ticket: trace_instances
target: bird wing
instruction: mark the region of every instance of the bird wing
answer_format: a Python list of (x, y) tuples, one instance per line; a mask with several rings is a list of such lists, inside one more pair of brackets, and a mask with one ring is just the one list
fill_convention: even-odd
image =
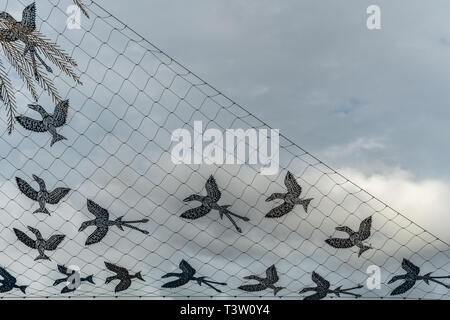
[(35, 30), (36, 26), (35, 19), (36, 21), (36, 8), (35, 3), (33, 3), (29, 5), (23, 10), (22, 17), (22, 19), (21, 24), (30, 29)]
[(255, 292), (264, 290), (268, 287), (263, 284), (252, 284), (248, 285), (243, 285), (239, 287), (238, 288), (238, 289), (249, 292)]
[(67, 115), (69, 104), (69, 100), (64, 100), (66, 101), (59, 102), (55, 107), (53, 115), (53, 125), (56, 127), (60, 127), (66, 124)]
[(365, 240), (370, 237), (371, 232), (372, 218), (373, 217), (369, 217), (367, 218), (361, 222), (359, 230), (359, 237), (361, 241)]
[(21, 125), (26, 129), (30, 131), (37, 132), (45, 132), (47, 131), (44, 125), (43, 121), (36, 120), (28, 117), (22, 116), (17, 116), (16, 118), (17, 122)]
[(5, 269), (1, 267), (0, 268), (0, 276), (3, 277), (4, 281), (5, 282), (10, 283), (14, 283), (16, 282), (16, 278), (14, 277)]
[(279, 279), (275, 265), (273, 265), (267, 269), (266, 272), (267, 279), (271, 280), (273, 282), (271, 283), (276, 283)]
[(111, 263), (107, 262), (105, 262), (105, 266), (111, 271), (124, 278), (129, 276), (129, 273), (127, 269), (122, 267), (120, 267)]
[(408, 280), (396, 288), (391, 292), (391, 296), (398, 295), (402, 294), (408, 291), (414, 286), (416, 281), (410, 280)]
[(118, 292), (123, 291), (129, 288), (132, 282), (130, 278), (128, 276), (127, 278), (123, 278), (115, 288), (115, 292)]
[(101, 241), (106, 235), (109, 229), (108, 226), (104, 225), (100, 225), (102, 226), (97, 227), (95, 231), (89, 235), (85, 243), (85, 245), (90, 245), (95, 244)]
[(56, 250), (59, 244), (64, 240), (65, 236), (66, 235), (54, 235), (50, 237), (45, 243), (44, 249), (47, 250), (51, 251)]
[(3, 293), (8, 292), (12, 290), (12, 287), (8, 285), (4, 285), (0, 286), (0, 293)]
[(38, 196), (38, 192), (27, 183), (27, 182), (20, 178), (16, 177), (16, 180), (19, 190), (29, 198), (32, 200), (37, 201)]
[(30, 248), (35, 249), (37, 248), (36, 243), (36, 241), (32, 239), (27, 235), (23, 232), (19, 230), (14, 228), (14, 232), (19, 240)]
[(305, 297), (304, 300), (320, 300), (326, 297), (327, 296), (327, 292), (325, 291), (322, 291), (318, 292), (312, 295)]
[(61, 273), (69, 276), (71, 274), (68, 271), (67, 267), (58, 264), (57, 267), (59, 272)]
[(161, 286), (164, 288), (174, 288), (182, 286), (189, 282), (189, 279), (187, 278), (179, 278), (179, 279), (166, 283)]
[(90, 212), (95, 216), (98, 218), (109, 219), (109, 214), (108, 210), (105, 209), (100, 206), (93, 201), (91, 200), (87, 200), (87, 205), (89, 212)]
[(181, 215), (182, 218), (191, 219), (197, 219), (204, 216), (210, 212), (212, 210), (203, 206), (200, 206), (186, 211)]
[(331, 238), (325, 240), (326, 243), (335, 248), (342, 248), (340, 249), (346, 248), (350, 248), (354, 246), (353, 242), (349, 239), (351, 238), (342, 239), (344, 238)]
[(208, 180), (205, 185), (208, 197), (214, 202), (217, 202), (221, 197), (221, 193), (213, 176), (210, 176), (210, 177)]
[(409, 273), (411, 273), (415, 275), (418, 275), (420, 272), (420, 268), (408, 260), (407, 259), (403, 259), (402, 264), (402, 268)]
[(47, 203), (52, 204), (54, 205), (59, 203), (70, 191), (72, 189), (68, 188), (57, 188), (50, 193), (49, 194)]
[(183, 259), (180, 264), (179, 267), (183, 272), (184, 273), (185, 273), (189, 276), (193, 276), (196, 272), (196, 271), (188, 262)]
[(285, 202), (281, 205), (276, 207), (269, 211), (269, 212), (266, 216), (266, 218), (278, 218), (283, 216), (290, 212), (294, 207), (294, 205), (286, 202)]
[(317, 286), (321, 288), (326, 288), (327, 290), (330, 286), (330, 285), (329, 281), (326, 280), (317, 273), (315, 272), (312, 273), (312, 278), (313, 282), (317, 284)]
[(286, 187), (289, 193), (290, 193), (297, 197), (301, 195), (302, 190), (301, 186), (298, 184), (295, 178), (292, 174), (292, 173), (288, 171), (284, 181)]

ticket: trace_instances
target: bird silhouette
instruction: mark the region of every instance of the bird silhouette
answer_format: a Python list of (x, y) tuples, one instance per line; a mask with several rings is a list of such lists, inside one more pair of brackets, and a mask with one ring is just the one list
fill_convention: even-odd
[(353, 296), (357, 298), (361, 297), (361, 295), (350, 292), (351, 291), (357, 289), (363, 288), (362, 284), (355, 287), (344, 289), (343, 290), (341, 286), (333, 290), (330, 289), (330, 282), (326, 280), (317, 273), (313, 271), (312, 276), (312, 281), (318, 286), (311, 288), (305, 288), (299, 292), (301, 294), (312, 291), (317, 293), (306, 297), (305, 296), (304, 300), (320, 300), (325, 298), (329, 294), (334, 294), (339, 297), (341, 294), (345, 294)]
[(202, 217), (214, 210), (218, 211), (221, 219), (223, 219), (224, 214), (228, 218), (239, 233), (242, 233), (242, 229), (238, 227), (236, 223), (232, 217), (240, 219), (244, 221), (249, 221), (249, 219), (245, 217), (240, 216), (229, 211), (228, 208), (231, 206), (229, 205), (220, 206), (217, 202), (221, 199), (221, 193), (213, 176), (211, 175), (207, 181), (205, 185), (207, 193), (207, 196), (203, 196), (195, 194), (188, 197), (183, 200), (185, 202), (197, 201), (201, 202), (201, 206), (186, 211), (180, 216), (183, 218), (194, 220)]
[(132, 282), (132, 279), (136, 278), (145, 281), (142, 276), (140, 271), (134, 275), (130, 275), (128, 270), (126, 268), (120, 267), (111, 263), (105, 262), (105, 265), (107, 269), (117, 274), (114, 276), (108, 277), (105, 282), (105, 284), (107, 284), (114, 280), (120, 280), (120, 281), (115, 288), (115, 293), (120, 292), (125, 290), (129, 288)]
[(34, 73), (37, 80), (39, 79), (38, 69), (36, 59), (37, 58), (47, 71), (47, 72), (52, 73), (52, 70), (44, 61), (39, 55), (36, 49), (37, 45), (29, 39), (28, 33), (29, 34), (36, 30), (36, 6), (34, 2), (23, 9), (22, 16), (22, 20), (19, 22), (14, 19), (9, 13), (5, 12), (0, 12), (0, 18), (7, 20), (13, 23), (15, 25), (12, 28), (0, 29), (0, 37), (2, 37), (3, 41), (12, 42), (20, 40), (25, 44), (25, 49), (23, 55), (24, 57), (29, 53), (32, 61)]
[(222, 285), (226, 285), (226, 283), (222, 283), (208, 280), (205, 279), (208, 277), (194, 277), (196, 271), (188, 262), (183, 259), (179, 265), (180, 270), (181, 269), (182, 273), (168, 273), (161, 277), (163, 278), (174, 277), (178, 277), (178, 279), (164, 284), (162, 287), (165, 288), (176, 288), (182, 286), (186, 284), (190, 281), (196, 281), (200, 287), (203, 283), (216, 291), (220, 293), (223, 292), (212, 285), (213, 284)]
[(363, 240), (364, 241), (370, 237), (371, 231), (372, 217), (368, 217), (360, 223), (359, 231), (355, 232), (350, 228), (346, 226), (342, 226), (334, 228), (338, 231), (345, 232), (350, 236), (347, 238), (332, 238), (325, 240), (326, 243), (335, 248), (350, 248), (356, 245), (359, 249), (358, 257), (360, 257), (363, 253), (372, 248), (363, 244)]
[(47, 260), (51, 260), (46, 254), (45, 256), (45, 251), (52, 251), (56, 250), (58, 246), (64, 239), (66, 235), (55, 235), (51, 236), (47, 241), (42, 236), (39, 230), (38, 230), (29, 226), (28, 225), (28, 229), (36, 236), (36, 240), (32, 239), (23, 232), (17, 229), (13, 229), (18, 239), (27, 246), (33, 249), (37, 249), (40, 255), (33, 260), (41, 260), (39, 259)]
[(259, 282), (258, 284), (243, 285), (238, 288), (244, 291), (251, 292), (255, 292), (262, 291), (266, 289), (272, 289), (274, 292), (274, 296), (276, 296), (278, 292), (285, 287), (277, 287), (273, 284), (278, 283), (279, 279), (275, 265), (273, 265), (266, 270), (266, 278), (262, 278), (256, 275), (252, 275), (244, 277), (244, 279), (255, 280)]
[(408, 260), (403, 258), (402, 265), (402, 269), (406, 271), (406, 274), (402, 275), (395, 276), (387, 283), (391, 284), (400, 280), (405, 280), (402, 284), (396, 288), (391, 292), (391, 296), (399, 295), (404, 293), (408, 291), (413, 288), (417, 281), (423, 280), (427, 285), (430, 282), (434, 282), (445, 287), (446, 288), (450, 289), (450, 285), (448, 285), (436, 279), (450, 279), (450, 276), (431, 276), (431, 272), (424, 275), (420, 277), (420, 268)]
[(27, 286), (21, 286), (17, 285), (17, 281), (15, 277), (14, 277), (5, 269), (1, 267), (0, 268), (0, 276), (4, 279), (0, 280), (0, 293), (5, 293), (17, 288), (25, 294)]
[(303, 199), (299, 198), (302, 192), (302, 189), (291, 172), (288, 172), (285, 178), (284, 183), (287, 189), (288, 193), (274, 193), (265, 200), (268, 202), (278, 199), (284, 200), (284, 203), (270, 210), (266, 217), (269, 218), (278, 218), (283, 216), (287, 214), (293, 210), (296, 205), (302, 205), (306, 213), (309, 205), (313, 198)]
[(150, 220), (145, 219), (134, 221), (122, 221), (123, 215), (115, 220), (109, 220), (109, 212), (91, 200), (87, 200), (87, 205), (88, 209), (95, 217), (95, 219), (89, 221), (83, 222), (79, 229), (79, 233), (91, 226), (96, 226), (96, 230), (89, 236), (84, 245), (90, 245), (95, 244), (99, 242), (105, 237), (109, 230), (109, 227), (114, 226), (118, 228), (123, 232), (125, 227), (136, 230), (145, 234), (149, 233), (148, 231), (140, 229), (131, 225), (138, 223), (146, 223)]
[[(69, 270), (67, 267), (58, 264), (57, 266), (58, 270), (61, 274), (65, 275), (66, 277), (59, 279), (58, 279), (54, 282), (53, 286), (56, 286), (62, 283), (67, 283), (67, 284), (63, 289), (62, 287), (61, 294), (63, 294), (68, 293), (76, 291), (78, 287), (76, 283), (77, 279), (72, 276), (78, 271), (73, 270)], [(95, 285), (94, 281), (93, 280), (93, 275), (91, 275), (83, 278), (79, 278), (79, 285), (83, 282), (88, 282)]]
[(46, 209), (46, 204), (56, 205), (69, 193), (71, 189), (67, 188), (57, 188), (50, 192), (47, 189), (44, 180), (33, 174), (33, 179), (38, 183), (39, 187), (39, 191), (37, 191), (28, 184), (27, 182), (20, 178), (16, 177), (16, 182), (20, 191), (26, 196), (30, 199), (39, 202), (39, 208), (32, 213), (44, 213), (50, 215), (50, 212)]
[(69, 99), (64, 101), (60, 102), (55, 106), (53, 114), (49, 114), (43, 107), (37, 104), (29, 104), (28, 107), (33, 110), (37, 112), (42, 116), (42, 120), (36, 120), (28, 117), (22, 116), (17, 116), (16, 119), (21, 126), (30, 131), (39, 133), (48, 132), (51, 134), (52, 138), (50, 145), (51, 148), (56, 142), (63, 140), (67, 140), (63, 135), (58, 134), (56, 128), (60, 128), (66, 124), (67, 114), (69, 106)]

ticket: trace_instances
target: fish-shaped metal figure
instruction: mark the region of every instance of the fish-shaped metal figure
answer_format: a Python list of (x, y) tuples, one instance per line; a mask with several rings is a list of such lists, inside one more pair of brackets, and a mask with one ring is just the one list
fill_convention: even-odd
[(195, 277), (196, 271), (188, 262), (183, 259), (179, 265), (180, 270), (181, 269), (182, 273), (168, 273), (161, 277), (163, 278), (176, 277), (179, 279), (164, 284), (162, 287), (165, 288), (175, 288), (180, 287), (186, 284), (191, 281), (197, 282), (200, 287), (203, 283), (216, 291), (220, 293), (223, 292), (212, 285), (214, 284), (223, 286), (227, 284), (225, 283), (218, 282), (206, 280), (207, 277)]
[(22, 285), (24, 286), (17, 285), (17, 281), (15, 277), (10, 274), (7, 270), (1, 267), (0, 268), (0, 275), (3, 279), (0, 280), (0, 293), (5, 293), (11, 291), (15, 288), (17, 288), (25, 294), (26, 292), (26, 288), (29, 286)]
[[(76, 281), (77, 280), (74, 276), (73, 278), (74, 274), (78, 271), (73, 270), (69, 270), (67, 267), (58, 264), (57, 267), (59, 272), (65, 276), (64, 278), (58, 279), (54, 282), (53, 286), (56, 286), (62, 283), (66, 283), (67, 285), (61, 290), (61, 294), (64, 294), (73, 292), (77, 290)], [(79, 285), (83, 282), (88, 282), (95, 285), (94, 281), (93, 280), (93, 275), (90, 275), (90, 276), (82, 278), (80, 276), (79, 281)]]
[(228, 208), (231, 206), (227, 205), (222, 206), (217, 203), (221, 197), (221, 193), (213, 176), (210, 176), (205, 185), (207, 193), (207, 196), (203, 196), (195, 194), (188, 197), (183, 200), (185, 202), (197, 201), (201, 202), (201, 206), (188, 210), (181, 215), (182, 219), (183, 218), (194, 220), (202, 217), (214, 210), (218, 211), (221, 219), (223, 219), (224, 214), (228, 218), (239, 233), (243, 230), (238, 226), (232, 217), (240, 219), (244, 221), (249, 221), (249, 219), (245, 217), (240, 216), (229, 211)]
[(124, 232), (124, 227), (136, 230), (142, 233), (146, 234), (150, 233), (148, 231), (140, 229), (131, 224), (146, 223), (150, 220), (145, 219), (134, 221), (122, 221), (123, 215), (115, 220), (109, 220), (109, 212), (91, 200), (87, 200), (87, 205), (88, 209), (95, 217), (95, 219), (89, 221), (83, 222), (79, 229), (79, 233), (91, 226), (95, 226), (96, 230), (90, 235), (84, 245), (90, 245), (98, 243), (105, 237), (109, 230), (109, 227), (115, 226)]
[(69, 100), (66, 100), (59, 103), (55, 106), (53, 114), (49, 114), (41, 105), (35, 104), (29, 104), (28, 107), (33, 110), (37, 112), (42, 116), (42, 120), (36, 120), (28, 117), (22, 116), (17, 116), (16, 119), (19, 124), (29, 131), (42, 133), (47, 132), (51, 134), (52, 138), (50, 145), (51, 148), (56, 142), (63, 140), (68, 140), (63, 135), (58, 134), (56, 129), (61, 127), (66, 124), (68, 108), (69, 108)]
[(56, 250), (59, 245), (64, 239), (66, 235), (55, 235), (51, 236), (47, 241), (42, 236), (39, 230), (38, 230), (29, 226), (28, 225), (28, 229), (36, 236), (36, 240), (32, 239), (23, 232), (15, 228), (13, 229), (18, 239), (27, 246), (33, 249), (37, 249), (40, 255), (33, 260), (41, 260), (39, 259), (47, 260), (51, 260), (46, 254), (45, 256), (45, 251), (52, 251)]
[(278, 287), (274, 285), (279, 281), (279, 277), (275, 265), (273, 265), (266, 270), (266, 277), (264, 278), (254, 275), (244, 277), (244, 279), (251, 280), (255, 280), (260, 283), (257, 284), (243, 285), (238, 288), (244, 291), (251, 292), (255, 292), (262, 291), (266, 289), (272, 289), (274, 293), (274, 297), (276, 294), (285, 287)]
[(269, 218), (278, 218), (283, 216), (287, 214), (293, 210), (296, 205), (301, 205), (307, 213), (308, 207), (313, 198), (305, 199), (301, 199), (300, 196), (302, 192), (302, 188), (297, 182), (295, 178), (289, 170), (285, 178), (284, 183), (287, 189), (288, 193), (274, 193), (266, 199), (266, 203), (272, 201), (276, 199), (284, 200), (284, 203), (270, 210), (266, 217)]
[[(22, 20), (19, 22), (14, 19), (9, 13), (5, 12), (0, 12), (0, 18), (11, 21), (15, 24), (14, 28), (0, 29), (0, 36), (4, 41), (13, 42), (20, 40), (25, 44), (25, 49), (23, 55), (26, 56), (29, 52), (32, 62), (35, 76), (37, 80), (39, 79), (38, 68), (36, 60), (36, 57), (48, 72), (52, 74), (52, 70), (44, 61), (39, 55), (36, 49), (37, 45), (31, 41), (27, 35), (29, 33), (31, 33), (36, 30), (36, 6), (34, 2), (23, 9), (22, 15)], [(16, 28), (20, 28), (20, 30), (13, 30)]]
[(402, 275), (394, 276), (388, 283), (390, 284), (400, 280), (404, 281), (401, 285), (396, 288), (391, 292), (391, 296), (399, 295), (404, 293), (408, 291), (413, 288), (417, 281), (423, 280), (427, 284), (433, 282), (443, 286), (448, 289), (450, 289), (450, 285), (448, 285), (436, 279), (450, 279), (450, 275), (448, 276), (431, 276), (431, 272), (424, 275), (420, 277), (420, 268), (408, 260), (403, 258), (402, 265), (402, 269), (406, 271), (406, 274)]
[(20, 178), (16, 177), (16, 182), (20, 191), (30, 199), (35, 201), (39, 203), (39, 208), (32, 213), (44, 213), (50, 215), (50, 212), (46, 209), (46, 204), (56, 205), (72, 190), (69, 188), (57, 188), (50, 192), (47, 189), (44, 180), (33, 174), (33, 179), (38, 183), (39, 187), (39, 191), (36, 190), (27, 183), (27, 182)]
[(360, 296), (362, 295), (351, 292), (353, 290), (360, 289), (364, 287), (361, 285), (346, 289), (342, 289), (341, 286), (333, 290), (330, 289), (330, 282), (326, 280), (317, 273), (313, 271), (312, 276), (313, 281), (318, 287), (310, 288), (305, 288), (299, 292), (301, 294), (312, 291), (317, 293), (306, 297), (305, 296), (304, 300), (320, 300), (326, 298), (330, 294), (335, 294), (338, 298), (342, 294), (350, 295), (356, 298), (362, 297)]
[(142, 276), (140, 271), (134, 275), (130, 275), (129, 271), (126, 268), (120, 267), (111, 263), (105, 262), (105, 265), (107, 269), (117, 274), (114, 276), (108, 277), (105, 282), (105, 284), (107, 284), (114, 280), (120, 280), (120, 281), (115, 288), (115, 293), (120, 292), (125, 290), (129, 288), (132, 282), (132, 279), (136, 278), (145, 281)]
[(325, 240), (326, 243), (335, 248), (350, 248), (356, 245), (359, 249), (358, 257), (360, 257), (363, 253), (371, 248), (371, 247), (363, 244), (363, 241), (367, 240), (371, 236), (371, 232), (372, 216), (363, 220), (360, 224), (359, 230), (357, 233), (350, 228), (346, 226), (342, 226), (334, 228), (338, 231), (345, 232), (350, 236), (347, 238), (332, 238)]

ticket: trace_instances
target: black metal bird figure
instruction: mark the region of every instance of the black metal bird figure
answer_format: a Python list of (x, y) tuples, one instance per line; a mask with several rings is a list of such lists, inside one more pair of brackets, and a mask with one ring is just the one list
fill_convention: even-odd
[(436, 279), (450, 279), (450, 276), (431, 276), (431, 272), (424, 275), (420, 277), (420, 268), (408, 260), (403, 258), (402, 265), (402, 269), (406, 271), (406, 274), (393, 277), (388, 283), (390, 284), (400, 280), (404, 281), (401, 285), (396, 288), (391, 292), (391, 296), (398, 295), (402, 294), (412, 289), (416, 282), (422, 280), (423, 280), (428, 286), (429, 282), (434, 282), (445, 287), (445, 288), (450, 289), (450, 285), (448, 285)]
[(56, 142), (63, 140), (68, 140), (63, 135), (58, 134), (56, 129), (61, 127), (66, 124), (67, 114), (69, 106), (69, 100), (66, 100), (59, 103), (55, 106), (53, 114), (49, 114), (43, 107), (37, 104), (29, 104), (28, 107), (33, 110), (37, 112), (42, 116), (42, 120), (36, 120), (25, 116), (21, 116), (15, 117), (19, 124), (29, 131), (42, 133), (47, 132), (51, 134), (52, 138), (50, 145), (51, 148)]
[(89, 221), (83, 222), (78, 232), (81, 232), (90, 226), (96, 226), (96, 230), (90, 235), (84, 245), (90, 245), (95, 244), (101, 241), (106, 235), (108, 233), (109, 227), (114, 226), (118, 228), (123, 232), (125, 227), (136, 230), (142, 233), (146, 234), (150, 233), (148, 231), (140, 229), (131, 224), (146, 223), (150, 220), (145, 219), (134, 221), (122, 221), (123, 215), (115, 220), (109, 220), (109, 212), (91, 200), (87, 200), (87, 205), (88, 209), (95, 217), (95, 219)]
[(183, 259), (179, 265), (180, 270), (181, 269), (182, 273), (168, 273), (161, 277), (163, 278), (174, 277), (178, 277), (178, 279), (171, 282), (166, 283), (161, 287), (166, 288), (176, 288), (182, 286), (186, 284), (190, 281), (196, 281), (200, 287), (203, 283), (216, 291), (220, 293), (223, 292), (212, 285), (212, 284), (221, 285), (223, 286), (227, 284), (208, 280), (205, 279), (208, 277), (194, 277), (196, 271), (188, 262)]
[(238, 289), (249, 292), (255, 292), (262, 291), (266, 289), (272, 289), (274, 292), (274, 296), (276, 296), (278, 292), (285, 287), (277, 287), (273, 284), (278, 283), (279, 279), (275, 265), (273, 265), (266, 270), (266, 278), (262, 278), (256, 275), (252, 275), (244, 277), (244, 279), (255, 280), (259, 282), (258, 284), (244, 285), (240, 286)]
[(67, 188), (57, 188), (50, 192), (47, 189), (44, 180), (33, 174), (33, 179), (38, 183), (39, 187), (39, 191), (37, 191), (28, 184), (27, 182), (20, 178), (16, 177), (16, 182), (20, 191), (30, 199), (35, 201), (39, 203), (39, 208), (32, 213), (44, 213), (50, 215), (50, 212), (46, 209), (46, 204), (56, 205), (69, 193), (71, 189)]
[(30, 33), (36, 30), (36, 6), (34, 2), (23, 9), (22, 15), (22, 21), (18, 22), (7, 12), (0, 12), (0, 19), (8, 20), (18, 24), (23, 30), (19, 32), (9, 28), (7, 29), (0, 29), (0, 34), (3, 39), (10, 42), (14, 42), (20, 40), (25, 44), (25, 49), (23, 55), (26, 56), (29, 52), (33, 65), (34, 73), (37, 80), (39, 79), (38, 69), (36, 59), (37, 58), (47, 71), (47, 72), (52, 73), (52, 70), (44, 61), (39, 55), (36, 49), (37, 45), (28, 39), (25, 33)]
[(106, 265), (107, 269), (117, 274), (114, 276), (108, 277), (105, 282), (105, 284), (107, 284), (114, 280), (120, 280), (120, 281), (115, 288), (115, 292), (117, 293), (118, 292), (123, 291), (129, 288), (132, 282), (132, 279), (136, 278), (141, 280), (145, 282), (141, 274), (141, 272), (139, 272), (134, 275), (130, 275), (128, 270), (126, 268), (120, 267), (111, 263), (105, 262), (105, 267)]
[(360, 257), (363, 253), (372, 248), (363, 244), (363, 241), (367, 240), (370, 236), (371, 232), (372, 216), (363, 220), (360, 224), (359, 231), (355, 232), (350, 228), (346, 226), (342, 226), (334, 228), (338, 231), (345, 232), (350, 236), (347, 238), (332, 238), (325, 240), (326, 243), (335, 248), (350, 248), (356, 245), (359, 249), (358, 257)]
[[(76, 278), (72, 278), (72, 276), (77, 272), (74, 270), (70, 270), (66, 267), (58, 264), (57, 267), (59, 272), (65, 276), (64, 278), (58, 279), (54, 282), (53, 286), (56, 286), (62, 283), (70, 283), (73, 285), (71, 286), (67, 285), (61, 290), (61, 294), (70, 293), (76, 291), (77, 287), (75, 286)], [(94, 281), (93, 280), (93, 275), (90, 275), (90, 276), (82, 278), (79, 279), (80, 284), (83, 282), (88, 282), (95, 285)]]
[(300, 196), (302, 192), (302, 188), (297, 182), (295, 178), (289, 170), (285, 178), (284, 183), (287, 189), (288, 193), (275, 193), (266, 199), (266, 202), (269, 202), (278, 199), (284, 200), (284, 203), (272, 209), (266, 216), (268, 218), (278, 218), (283, 216), (287, 214), (293, 210), (296, 205), (302, 205), (306, 213), (309, 205), (313, 198), (305, 199), (301, 199)]
[(245, 217), (240, 216), (229, 211), (228, 208), (231, 206), (229, 205), (220, 206), (217, 202), (221, 199), (221, 193), (213, 176), (211, 175), (207, 181), (205, 185), (207, 193), (207, 196), (196, 195), (192, 195), (183, 200), (185, 202), (198, 201), (202, 203), (199, 207), (188, 210), (181, 215), (182, 218), (190, 219), (192, 220), (200, 218), (208, 214), (213, 210), (217, 210), (221, 219), (223, 219), (224, 214), (228, 218), (239, 233), (242, 233), (242, 229), (238, 227), (236, 223), (232, 217), (240, 219), (247, 222), (249, 219)]
[(330, 282), (326, 280), (317, 273), (313, 271), (312, 276), (313, 281), (318, 287), (310, 288), (305, 288), (299, 292), (301, 294), (312, 291), (317, 293), (310, 296), (305, 297), (304, 300), (320, 300), (324, 298), (329, 294), (334, 294), (339, 298), (341, 294), (345, 294), (353, 296), (358, 299), (361, 295), (350, 292), (350, 291), (363, 288), (362, 284), (355, 287), (344, 289), (343, 290), (341, 286), (333, 290), (330, 289)]
[(47, 260), (51, 260), (46, 254), (45, 256), (45, 251), (52, 251), (56, 250), (58, 246), (64, 239), (66, 235), (55, 235), (51, 236), (47, 241), (42, 236), (39, 230), (38, 230), (29, 226), (28, 225), (28, 229), (36, 236), (36, 240), (32, 239), (23, 232), (17, 229), (13, 229), (18, 239), (27, 246), (33, 249), (37, 249), (40, 255), (33, 260), (41, 260), (39, 259)]
[(0, 280), (0, 293), (5, 293), (17, 288), (25, 294), (27, 286), (21, 286), (17, 285), (17, 281), (15, 277), (14, 277), (5, 269), (1, 267), (0, 268), (0, 276), (4, 279)]

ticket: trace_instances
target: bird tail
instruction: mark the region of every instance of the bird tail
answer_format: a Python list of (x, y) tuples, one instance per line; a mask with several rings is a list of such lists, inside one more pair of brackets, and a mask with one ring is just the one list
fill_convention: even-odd
[(39, 208), (33, 212), (33, 214), (40, 213), (42, 213), (50, 215), (50, 213), (46, 207), (42, 208)]
[(35, 261), (40, 260), (51, 260), (50, 258), (43, 253), (40, 253), (42, 254), (38, 254), (40, 255), (34, 259)]
[(283, 287), (276, 287), (272, 290), (274, 290), (274, 296), (276, 296), (279, 291), (285, 288)]
[(311, 197), (310, 199), (306, 199), (302, 200), (302, 202), (301, 203), (306, 213), (308, 212), (308, 208), (310, 203), (313, 199)]
[(95, 285), (94, 281), (93, 280), (93, 275), (89, 275), (91, 276), (86, 277), (84, 280), (90, 283)]
[(57, 133), (53, 136), (50, 146), (52, 146), (57, 142), (62, 140), (66, 140), (68, 139), (63, 136)]
[(19, 290), (23, 293), (26, 294), (26, 288), (29, 286), (18, 286)]
[(369, 246), (365, 246), (363, 245), (360, 249), (358, 254), (358, 258), (359, 257), (366, 251), (372, 248)]
[(139, 272), (135, 274), (135, 276), (136, 278), (141, 280), (144, 281), (145, 281), (142, 276), (141, 272)]

